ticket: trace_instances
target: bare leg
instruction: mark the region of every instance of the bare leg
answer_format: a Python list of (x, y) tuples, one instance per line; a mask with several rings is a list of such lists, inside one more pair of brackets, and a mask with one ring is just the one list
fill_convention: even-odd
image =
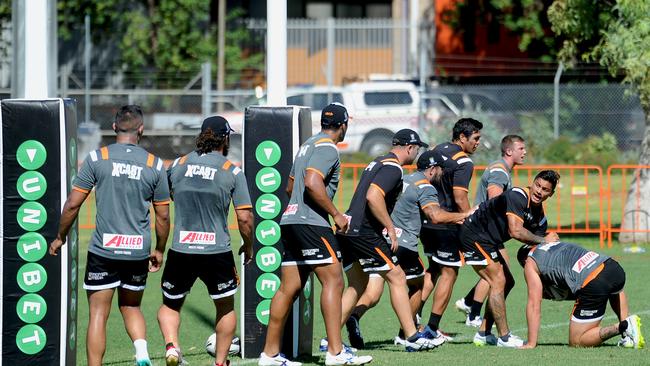
[(369, 276), (368, 282), (365, 290), (359, 299), (352, 313), (353, 314), (360, 318), (369, 310), (377, 304), (381, 298), (384, 288), (384, 279), (379, 276)]
[(588, 323), (580, 323), (572, 321), (571, 320), (569, 328), (569, 345), (573, 347), (593, 347), (602, 344), (604, 341), (620, 334), (618, 330), (618, 324), (612, 325), (605, 327), (599, 327), (601, 321), (596, 321)]
[(281, 273), (281, 283), (280, 287), (273, 297), (271, 302), (269, 322), (267, 329), (266, 339), (263, 352), (272, 357), (280, 352), (280, 341), (282, 337), (284, 325), (292, 305), (296, 297), (307, 277), (308, 271), (297, 266), (282, 266)]
[(106, 347), (106, 323), (110, 313), (112, 298), (114, 293), (114, 289), (107, 289), (96, 291), (87, 291), (89, 306), (89, 315), (88, 330), (86, 340), (87, 361), (89, 366), (101, 366)]
[[(506, 315), (505, 296), (505, 285), (506, 281), (502, 264), (498, 262), (492, 262), (485, 266), (474, 266), (474, 270), (485, 280), (487, 281), (490, 286), (488, 301), (488, 311), (490, 311), (495, 323), (496, 323), (500, 336), (505, 336), (509, 331)], [(484, 320), (480, 330), (484, 330), (486, 321)]]
[(177, 348), (181, 348), (178, 340), (178, 334), (181, 322), (180, 311), (180, 306), (177, 308), (173, 308), (164, 304), (159, 309), (157, 317), (159, 325), (165, 344), (172, 343)]
[(214, 300), (216, 311), (216, 323), (215, 327), (216, 335), (216, 346), (215, 348), (216, 364), (224, 364), (226, 361), (231, 343), (236, 329), (237, 319), (234, 309), (234, 296), (229, 296), (224, 298)]
[(389, 285), (391, 303), (406, 337), (408, 338), (416, 333), (416, 329), (411, 312), (406, 282), (405, 274), (399, 265), (386, 272), (383, 272), (382, 275)]
[(346, 273), (348, 280), (348, 286), (343, 293), (342, 302), (342, 310), (341, 327), (343, 327), (350, 316), (361, 295), (364, 293), (368, 283), (368, 275), (362, 269), (359, 263), (355, 262), (352, 266)]
[(341, 265), (337, 263), (315, 266), (314, 271), (322, 285), (322, 289), (320, 301), (321, 310), (325, 324), (326, 333), (328, 338), (328, 352), (332, 355), (336, 355), (341, 352), (342, 346), (340, 321), (342, 309), (342, 296), (344, 285), (342, 274)]
[(617, 294), (611, 295), (609, 301), (610, 305), (617, 316), (619, 321), (620, 322), (625, 319), (629, 316), (629, 312), (627, 298), (623, 290)]
[(141, 302), (144, 291), (134, 291), (123, 288), (119, 288), (118, 293), (118, 303), (124, 322), (126, 330), (130, 338), (134, 341), (138, 339), (146, 339), (146, 323), (140, 307)]

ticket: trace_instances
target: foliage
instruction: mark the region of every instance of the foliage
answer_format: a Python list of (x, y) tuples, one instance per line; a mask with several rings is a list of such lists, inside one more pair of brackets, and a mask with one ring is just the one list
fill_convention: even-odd
[(549, 144), (554, 138), (552, 124), (548, 118), (540, 115), (523, 115), (520, 117), (521, 125), (521, 136), (525, 139), (527, 152), (526, 159), (526, 164), (534, 164), (544, 162), (545, 151)]

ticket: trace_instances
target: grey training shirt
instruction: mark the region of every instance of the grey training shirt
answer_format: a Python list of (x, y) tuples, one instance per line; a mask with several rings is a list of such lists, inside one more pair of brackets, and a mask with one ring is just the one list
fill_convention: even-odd
[(251, 201), (243, 171), (234, 165), (219, 152), (212, 152), (201, 156), (195, 151), (183, 157), (176, 159), (168, 171), (169, 182), (174, 202), (174, 210), (175, 214), (172, 250), (185, 253), (206, 254), (211, 254), (231, 252), (230, 237), (228, 229), (228, 216), (231, 199), (236, 209), (252, 208)]
[(89, 251), (103, 257), (125, 260), (141, 260), (149, 257), (151, 245), (151, 230), (149, 210), (152, 205), (169, 204), (170, 196), (163, 161), (136, 145), (116, 143), (90, 152), (73, 183), (74, 189), (88, 194), (95, 186), (96, 194), (96, 227), (90, 242)]
[(512, 179), (510, 175), (511, 169), (510, 170), (503, 159), (500, 159), (489, 164), (482, 176), (477, 188), (477, 192), (474, 205), (479, 205), (483, 202), (488, 200), (488, 187), (494, 185), (500, 187), (504, 192), (512, 187)]
[(321, 132), (310, 138), (301, 146), (293, 164), (290, 175), (294, 179), (292, 194), (287, 207), (281, 218), (280, 225), (297, 224), (331, 227), (327, 212), (312, 200), (305, 190), (305, 177), (308, 170), (314, 171), (323, 178), (328, 197), (332, 200), (338, 188), (340, 169), (340, 165), (338, 149), (331, 138), (325, 133)]
[(418, 239), (422, 223), (421, 218), (421, 211), (426, 207), (432, 205), (439, 205), (438, 200), (438, 193), (421, 171), (403, 177), (403, 184), (402, 193), (396, 203), (391, 216), (397, 231), (399, 245), (407, 249), (417, 252)]

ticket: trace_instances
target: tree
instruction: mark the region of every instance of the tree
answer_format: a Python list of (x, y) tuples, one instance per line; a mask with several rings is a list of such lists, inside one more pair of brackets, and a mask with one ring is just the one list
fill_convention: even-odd
[[(650, 165), (650, 23), (647, 18), (650, 13), (650, 0), (614, 0), (602, 1), (580, 0), (555, 0), (549, 9), (548, 14), (554, 32), (565, 39), (559, 54), (560, 58), (570, 64), (577, 60), (595, 61), (606, 67), (613, 75), (619, 73), (625, 74), (623, 81), (638, 93), (645, 116), (646, 123), (638, 165)], [(649, 230), (649, 224), (645, 217), (637, 218), (643, 213), (637, 211), (637, 204), (639, 199), (643, 210), (648, 208), (647, 204), (650, 200), (650, 169), (639, 169), (629, 187), (624, 219), (622, 223), (622, 229)], [(620, 242), (641, 241), (646, 240), (648, 233), (622, 233), (619, 237)]]

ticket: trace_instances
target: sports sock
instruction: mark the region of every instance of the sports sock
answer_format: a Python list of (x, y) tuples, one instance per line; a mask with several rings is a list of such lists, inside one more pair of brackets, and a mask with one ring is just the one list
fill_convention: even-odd
[(436, 331), (438, 330), (440, 320), (441, 320), (442, 315), (433, 313), (431, 313), (430, 316), (428, 323), (429, 328), (431, 328), (431, 330)]
[(628, 326), (628, 321), (626, 320), (624, 320), (619, 323), (618, 328), (619, 333), (622, 334), (627, 330)]
[(414, 342), (419, 338), (418, 336), (418, 332), (416, 332), (416, 333), (409, 337), (408, 338), (407, 340), (410, 342)]
[(398, 333), (398, 337), (402, 339), (406, 338), (405, 337), (405, 335), (403, 329), (400, 328), (399, 332)]
[(471, 304), (470, 319), (472, 320), (476, 318), (478, 316), (480, 316), (481, 309), (484, 303), (473, 300), (472, 300)]
[(501, 340), (505, 342), (507, 342), (510, 336), (510, 333), (508, 333), (505, 335), (500, 337)]
[(146, 340), (142, 339), (136, 339), (133, 343), (133, 344), (135, 348), (136, 356), (136, 360), (142, 360), (149, 359), (149, 356), (147, 348), (147, 344)]
[(475, 287), (473, 287), (467, 294), (464, 298), (465, 305), (471, 306), (471, 303), (472, 305), (474, 300)]
[(478, 334), (482, 337), (484, 337), (488, 334), (490, 333), (483, 331), (478, 331)]

